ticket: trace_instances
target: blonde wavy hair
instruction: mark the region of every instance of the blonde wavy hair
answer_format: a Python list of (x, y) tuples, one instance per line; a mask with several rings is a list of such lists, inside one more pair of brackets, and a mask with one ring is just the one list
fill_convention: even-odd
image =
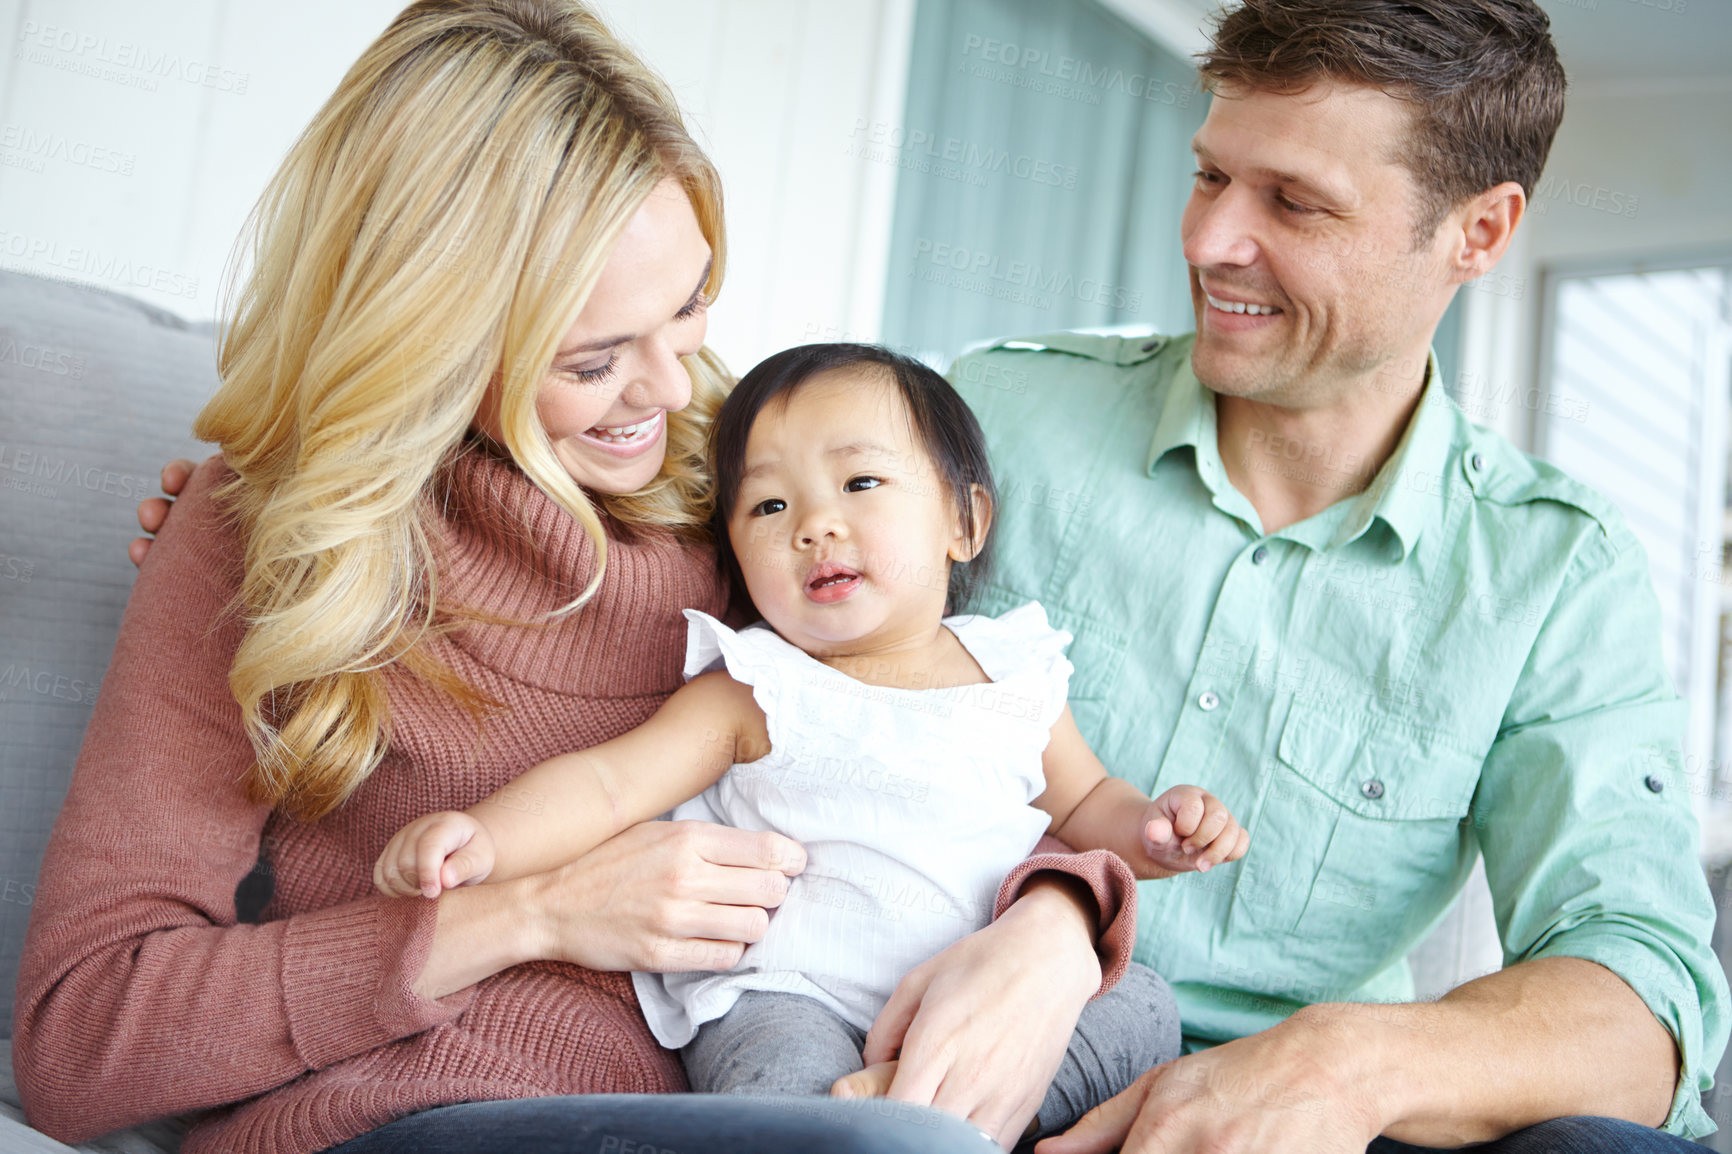
[[(621, 231), (659, 181), (673, 179), (686, 190), (714, 258), (704, 295), (713, 300), (723, 278), (724, 242), (719, 175), (686, 131), (671, 91), (577, 0), (422, 0), (409, 6), (362, 55), (292, 149), (255, 208), (236, 265), (219, 353), (222, 386), (194, 423), (197, 437), (218, 444), (235, 475), (216, 495), (236, 519), (246, 547), (241, 600), (247, 628), (228, 678), (256, 757), (247, 779), (249, 798), (311, 821), (339, 806), (382, 761), (391, 734), (385, 672), (394, 664), (452, 696), (479, 725), (498, 702), (456, 675), (419, 643), (479, 614), (437, 599), (435, 500), (491, 382), (497, 381), (503, 447), (529, 479), (578, 521), (595, 545), (598, 564), (585, 590), (551, 618), (577, 611), (600, 585), (607, 545), (600, 511), (559, 462), (535, 411), (535, 398), (563, 335), (584, 305)], [(731, 381), (708, 349), (684, 360), (694, 388), (690, 406), (668, 416), (666, 464), (644, 490), (598, 500), (615, 521), (704, 538), (711, 491), (703, 451), (711, 420)]]

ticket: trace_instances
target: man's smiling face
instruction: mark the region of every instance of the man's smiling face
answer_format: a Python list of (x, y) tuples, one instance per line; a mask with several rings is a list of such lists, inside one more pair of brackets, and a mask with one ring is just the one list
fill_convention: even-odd
[(1373, 88), (1324, 82), (1293, 95), (1242, 89), (1219, 90), (1193, 143), (1199, 171), (1180, 225), (1198, 327), (1192, 365), (1200, 382), (1218, 393), (1300, 408), (1331, 404), (1355, 393), (1392, 365), (1410, 365), (1417, 386), (1431, 332), (1447, 306), (1454, 283), (1448, 260), (1448, 229), (1438, 229), (1416, 249), (1414, 237), (1423, 201), (1401, 156), (1408, 138), (1412, 107)]

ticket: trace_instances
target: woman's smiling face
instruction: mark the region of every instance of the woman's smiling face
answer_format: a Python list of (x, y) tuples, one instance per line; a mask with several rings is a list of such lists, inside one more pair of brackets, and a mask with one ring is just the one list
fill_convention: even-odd
[[(577, 484), (601, 494), (628, 494), (644, 488), (659, 474), (666, 451), (666, 413), (684, 408), (691, 398), (691, 381), (680, 359), (701, 349), (707, 329), (706, 303), (702, 290), (709, 277), (711, 251), (684, 190), (671, 180), (658, 184), (624, 229), (583, 309), (563, 338), (537, 395), (536, 410), (556, 455)], [(498, 381), (488, 388), (474, 425), (500, 444)]]

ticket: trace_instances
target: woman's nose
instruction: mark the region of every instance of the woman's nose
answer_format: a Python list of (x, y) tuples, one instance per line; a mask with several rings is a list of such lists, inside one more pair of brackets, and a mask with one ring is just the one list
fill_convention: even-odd
[(644, 351), (642, 361), (638, 372), (627, 389), (622, 390), (622, 399), (633, 405), (677, 411), (686, 407), (691, 401), (691, 379), (675, 350), (665, 340), (649, 342)]

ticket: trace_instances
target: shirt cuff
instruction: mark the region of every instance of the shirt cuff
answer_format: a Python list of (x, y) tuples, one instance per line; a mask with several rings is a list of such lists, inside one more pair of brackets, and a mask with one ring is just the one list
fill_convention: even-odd
[(422, 996), (411, 988), (430, 954), (439, 903), (418, 897), (394, 899), (374, 897), (289, 918), (282, 955), (281, 983), (293, 1045), (309, 1069), (316, 1070), (451, 1020), (461, 1013), (473, 998), (474, 986), (435, 1001)]
[(1099, 911), (1096, 950), (1101, 963), (1102, 983), (1093, 998), (1110, 991), (1124, 973), (1130, 961), (1136, 935), (1136, 880), (1127, 863), (1107, 849), (1078, 853), (1054, 837), (1045, 836), (1032, 853), (1006, 877), (999, 890), (993, 914), (995, 920), (1018, 899), (1031, 876), (1050, 870), (1076, 878), (1089, 887)]
[(1680, 1064), (1671, 1106), (1661, 1130), (1693, 1140), (1714, 1133), (1718, 1128), (1702, 1107), (1701, 1094), (1713, 1086), (1713, 1069), (1704, 1060), (1706, 1047), (1699, 999), (1687, 965), (1662, 948), (1614, 931), (1582, 925), (1560, 934), (1521, 960), (1552, 956), (1578, 957), (1602, 965), (1622, 979), (1643, 1001), (1676, 1042)]

